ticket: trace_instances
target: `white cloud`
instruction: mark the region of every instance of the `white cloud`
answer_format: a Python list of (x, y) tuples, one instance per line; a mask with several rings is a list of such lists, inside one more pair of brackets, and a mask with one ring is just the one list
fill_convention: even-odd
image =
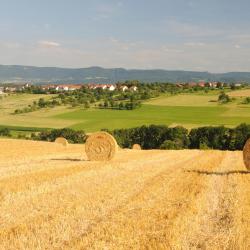
[(40, 47), (47, 48), (56, 48), (61, 46), (60, 43), (53, 41), (47, 41), (43, 40), (45, 41), (39, 41), (38, 44)]
[(163, 46), (162, 49), (162, 51), (169, 53), (183, 53), (184, 51), (180, 49), (167, 47), (165, 46)]
[(164, 20), (164, 29), (168, 34), (171, 33), (174, 35), (180, 36), (186, 39), (191, 38), (198, 38), (196, 39), (203, 38), (201, 39), (207, 38), (211, 38), (215, 39), (219, 36), (222, 36), (229, 32), (224, 29), (216, 28), (212, 28), (208, 26), (195, 24), (190, 23), (186, 22), (182, 22), (178, 20), (172, 19), (168, 20)]
[(118, 43), (120, 41), (118, 39), (111, 37), (110, 36), (110, 41), (113, 43)]
[(125, 40), (115, 37), (111, 37), (98, 40), (66, 40), (58, 42), (57, 40), (43, 40), (36, 43), (28, 42), (15, 45), (15, 41), (4, 41), (0, 42), (0, 64), (15, 64), (45, 66), (78, 67), (98, 66), (109, 67), (140, 68), (159, 68), (173, 70), (198, 70), (215, 72), (236, 71), (250, 71), (249, 60), (250, 48), (240, 41), (224, 43), (220, 42), (214, 43), (210, 41), (203, 45), (198, 39), (189, 40), (185, 43), (173, 43), (155, 44), (149, 41), (137, 41)]
[(120, 50), (124, 50), (126, 51), (136, 47), (139, 44), (136, 42), (126, 41), (122, 41), (117, 39), (113, 37), (110, 37), (109, 40), (114, 47), (115, 48)]

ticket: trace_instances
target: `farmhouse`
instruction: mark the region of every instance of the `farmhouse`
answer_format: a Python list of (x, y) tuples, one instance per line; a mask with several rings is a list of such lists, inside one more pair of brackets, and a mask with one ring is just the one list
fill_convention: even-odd
[(78, 90), (82, 88), (82, 85), (80, 84), (76, 84), (78, 85), (68, 85), (69, 90), (71, 91)]
[(4, 88), (2, 87), (0, 87), (0, 95), (6, 94), (4, 92)]
[(131, 91), (137, 91), (138, 87), (137, 86), (133, 86), (128, 89)]
[(49, 90), (64, 91), (71, 91), (79, 89), (81, 89), (82, 85), (80, 84), (75, 85), (71, 84), (65, 85), (67, 84), (64, 84), (60, 85), (47, 85), (41, 86), (41, 89), (44, 90)]
[(203, 88), (205, 87), (205, 82), (200, 82), (196, 85)]
[(208, 86), (212, 88), (216, 88), (218, 83), (216, 82), (210, 82), (209, 81)]
[(46, 90), (55, 89), (56, 86), (54, 85), (45, 85), (41, 86), (42, 91), (43, 90)]
[(97, 87), (104, 89), (103, 90), (107, 89), (108, 86), (105, 84), (99, 84), (101, 85)]
[(125, 85), (124, 85), (120, 87), (120, 90), (124, 92), (128, 90), (128, 87)]
[(241, 87), (243, 85), (241, 83), (237, 83), (236, 82), (235, 87)]
[(112, 84), (110, 85), (108, 85), (108, 90), (110, 91), (114, 91), (116, 88), (116, 86)]
[(197, 83), (195, 82), (190, 82), (186, 85), (188, 85), (188, 87), (193, 87), (197, 86)]
[(85, 85), (90, 89), (97, 89), (99, 88), (105, 90), (105, 89), (110, 91), (114, 91), (116, 89), (116, 85), (112, 84), (87, 84), (89, 85)]
[(15, 87), (6, 87), (5, 90), (5, 92), (14, 92), (18, 89)]
[(47, 90), (66, 91), (72, 91), (82, 89), (80, 88), (85, 87), (91, 90), (100, 89), (106, 90), (113, 91), (117, 89), (124, 92), (129, 90), (132, 91), (137, 91), (138, 89), (138, 87), (137, 86), (133, 86), (129, 87), (125, 85), (119, 86), (115, 84), (105, 84), (91, 83), (89, 84), (71, 84), (49, 85), (45, 85), (41, 86), (41, 89), (43, 90)]

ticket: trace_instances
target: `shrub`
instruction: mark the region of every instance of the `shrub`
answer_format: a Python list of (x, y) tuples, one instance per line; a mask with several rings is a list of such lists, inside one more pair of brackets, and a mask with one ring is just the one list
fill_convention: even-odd
[(189, 147), (199, 149), (201, 145), (205, 145), (210, 148), (223, 150), (227, 149), (228, 141), (230, 133), (230, 129), (229, 129), (222, 126), (218, 127), (204, 127), (193, 129), (190, 131), (189, 135), (190, 143)]
[(228, 141), (228, 145), (227, 149), (232, 150), (242, 150), (246, 142), (250, 137), (250, 125), (244, 124), (242, 124), (238, 126), (234, 129), (231, 129)]
[(183, 144), (181, 140), (179, 139), (177, 139), (173, 141), (171, 140), (165, 140), (161, 146), (160, 145), (160, 149), (171, 149), (175, 150), (184, 148), (183, 147)]
[(10, 137), (11, 135), (10, 130), (7, 128), (4, 128), (0, 129), (0, 136), (6, 136)]
[(155, 149), (159, 148), (166, 140), (175, 141), (176, 139), (180, 143), (182, 148), (187, 148), (189, 143), (188, 136), (188, 130), (182, 127), (169, 128), (164, 125), (152, 125), (148, 126), (143, 126), (134, 128), (126, 129), (118, 129), (111, 132), (109, 131), (116, 139), (118, 143), (121, 147), (130, 148), (135, 144), (139, 144), (144, 149)]
[(221, 92), (221, 93), (218, 98), (218, 102), (223, 103), (221, 104), (226, 103), (227, 103), (231, 101), (230, 97), (226, 94), (224, 93), (226, 92)]
[(131, 148), (135, 144), (140, 144), (143, 149), (183, 149), (187, 148), (194, 149), (208, 149), (231, 150), (242, 150), (245, 143), (250, 136), (250, 125), (242, 124), (233, 129), (227, 128), (223, 126), (215, 127), (203, 127), (192, 129), (189, 133), (187, 129), (179, 126), (172, 128), (162, 125), (156, 125), (144, 126), (127, 129), (119, 129), (112, 131), (107, 131), (115, 137), (120, 147), (127, 148)]
[(243, 102), (243, 104), (250, 104), (250, 97), (246, 97)]
[(38, 135), (32, 134), (33, 139), (47, 141), (55, 141), (55, 139), (59, 137), (63, 137), (69, 141), (71, 143), (85, 143), (86, 139), (86, 135), (84, 131), (76, 131), (68, 128), (64, 128), (62, 129), (56, 129), (49, 131), (44, 131), (39, 133)]

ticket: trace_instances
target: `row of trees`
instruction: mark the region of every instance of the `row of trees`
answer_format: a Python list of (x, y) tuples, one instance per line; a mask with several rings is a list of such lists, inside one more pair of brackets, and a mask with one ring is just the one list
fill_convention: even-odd
[(234, 128), (227, 128), (223, 126), (215, 127), (207, 127), (195, 128), (190, 131), (183, 127), (179, 126), (172, 128), (162, 125), (156, 125), (144, 126), (128, 129), (119, 129), (112, 131), (105, 130), (114, 135), (120, 147), (127, 148), (131, 148), (133, 144), (139, 143), (143, 149), (208, 149), (231, 150), (242, 150), (245, 143), (250, 136), (250, 125), (242, 124)]
[[(50, 108), (61, 105), (69, 105), (73, 107), (81, 106), (87, 109), (93, 106), (100, 108), (108, 108), (122, 110), (131, 110), (140, 107), (141, 100), (142, 101), (160, 96), (162, 94), (167, 93), (173, 95), (181, 93), (187, 93), (199, 91), (203, 91), (207, 92), (213, 90), (199, 86), (195, 86), (191, 87), (187, 84), (188, 85), (177, 86), (176, 84), (164, 83), (141, 83), (138, 81), (126, 81), (125, 83), (121, 83), (120, 85), (124, 84), (129, 87), (133, 86), (137, 86), (137, 91), (128, 91), (122, 92), (118, 87), (115, 91), (104, 90), (101, 88), (94, 89), (90, 89), (86, 86), (83, 85), (81, 89), (73, 91), (69, 91), (60, 93), (53, 97), (49, 100), (45, 100), (42, 98), (38, 101), (22, 109), (16, 109), (15, 114), (25, 113), (35, 111), (42, 108)], [(233, 100), (226, 94), (223, 92), (219, 95), (218, 102), (224, 104)], [(29, 88), (21, 91), (28, 91), (31, 93), (40, 93), (38, 87), (34, 86)], [(245, 99), (244, 103), (248, 103), (249, 99)], [(223, 89), (223, 86), (217, 85), (222, 89)]]
[(102, 103), (99, 103), (98, 107), (102, 109), (108, 109), (125, 110), (132, 110), (140, 107), (141, 106), (141, 102), (137, 101), (129, 100), (131, 101), (123, 102), (119, 102), (111, 100), (110, 101), (106, 100)]
[[(81, 106), (85, 108), (89, 108), (92, 106), (99, 108), (109, 108), (121, 110), (131, 110), (140, 107), (140, 102), (151, 98), (156, 97), (163, 93), (170, 92), (168, 93), (174, 94), (178, 92), (178, 88), (175, 84), (161, 83), (144, 84), (137, 81), (125, 82), (124, 84), (129, 87), (133, 86), (137, 86), (137, 91), (128, 91), (122, 92), (118, 87), (115, 91), (103, 90), (102, 88), (92, 89), (87, 88), (89, 87), (84, 86), (80, 89), (73, 91), (64, 92), (60, 93), (48, 100), (41, 98), (37, 101), (33, 102), (33, 104), (23, 108), (15, 110), (14, 114), (19, 114), (23, 113), (32, 112), (42, 108), (52, 108), (56, 106), (65, 105), (69, 105), (73, 107)], [(32, 86), (28, 88), (21, 91), (29, 93), (41, 94), (42, 93), (37, 86)]]
[(28, 106), (21, 109), (16, 109), (14, 112), (14, 114), (18, 114), (31, 112), (44, 108), (52, 108), (56, 106), (60, 105), (60, 103), (59, 101), (55, 99), (49, 100), (45, 100), (44, 98), (40, 98), (38, 101), (34, 101), (32, 105), (28, 105)]
[(6, 128), (0, 128), (0, 136), (9, 137), (11, 136), (10, 129)]
[[(242, 124), (234, 128), (227, 128), (223, 126), (213, 127), (206, 127), (194, 128), (189, 131), (185, 128), (180, 126), (170, 128), (164, 125), (152, 125), (126, 129), (118, 129), (111, 131), (104, 129), (115, 137), (119, 145), (123, 148), (131, 148), (135, 144), (140, 144), (143, 149), (207, 149), (230, 150), (242, 150), (248, 138), (250, 138), (250, 125)], [(58, 137), (64, 137), (71, 143), (85, 143), (87, 137), (84, 131), (77, 131), (67, 128), (62, 129), (55, 129), (31, 134), (31, 139), (35, 140), (50, 141), (54, 141)], [(10, 136), (10, 130), (7, 128), (0, 128), (0, 136)]]
[(55, 129), (48, 131), (43, 131), (37, 134), (36, 133), (32, 133), (31, 135), (31, 139), (34, 140), (50, 141), (51, 142), (55, 141), (55, 139), (59, 137), (63, 137), (68, 140), (69, 143), (74, 143), (78, 144), (81, 143), (85, 143), (87, 137), (84, 131), (81, 130), (77, 131), (73, 130), (69, 128), (65, 128), (61, 129)]

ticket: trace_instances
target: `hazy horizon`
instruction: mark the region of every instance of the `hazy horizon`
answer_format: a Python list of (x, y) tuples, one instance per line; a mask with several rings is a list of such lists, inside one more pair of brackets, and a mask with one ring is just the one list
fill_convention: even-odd
[(58, 0), (50, 1), (10, 0), (1, 2), (0, 19), (0, 30), (1, 34), (0, 45), (0, 65), (28, 65), (42, 67), (81, 68), (96, 66), (106, 68), (147, 69), (180, 70), (217, 73), (234, 72), (250, 72), (250, 18), (249, 14), (250, 2), (246, 0), (232, 1), (178, 0), (174, 1), (166, 0), (153, 1), (149, 0), (127, 1), (106, 0), (80, 1)]
[(70, 69), (79, 69), (94, 68), (111, 69), (115, 69), (134, 70), (143, 70), (141, 71), (148, 70), (154, 70), (171, 71), (175, 71), (200, 72), (204, 72), (212, 74), (218, 74), (235, 73), (250, 73), (250, 69), (249, 71), (232, 71), (218, 72), (214, 72), (206, 70), (201, 71), (197, 70), (193, 70), (175, 69), (154, 68), (134, 68), (116, 67), (106, 67), (95, 65), (83, 67), (73, 67), (55, 66), (40, 66), (30, 65), (6, 64), (0, 64), (0, 66), (14, 66), (27, 67), (46, 68), (51, 68)]

